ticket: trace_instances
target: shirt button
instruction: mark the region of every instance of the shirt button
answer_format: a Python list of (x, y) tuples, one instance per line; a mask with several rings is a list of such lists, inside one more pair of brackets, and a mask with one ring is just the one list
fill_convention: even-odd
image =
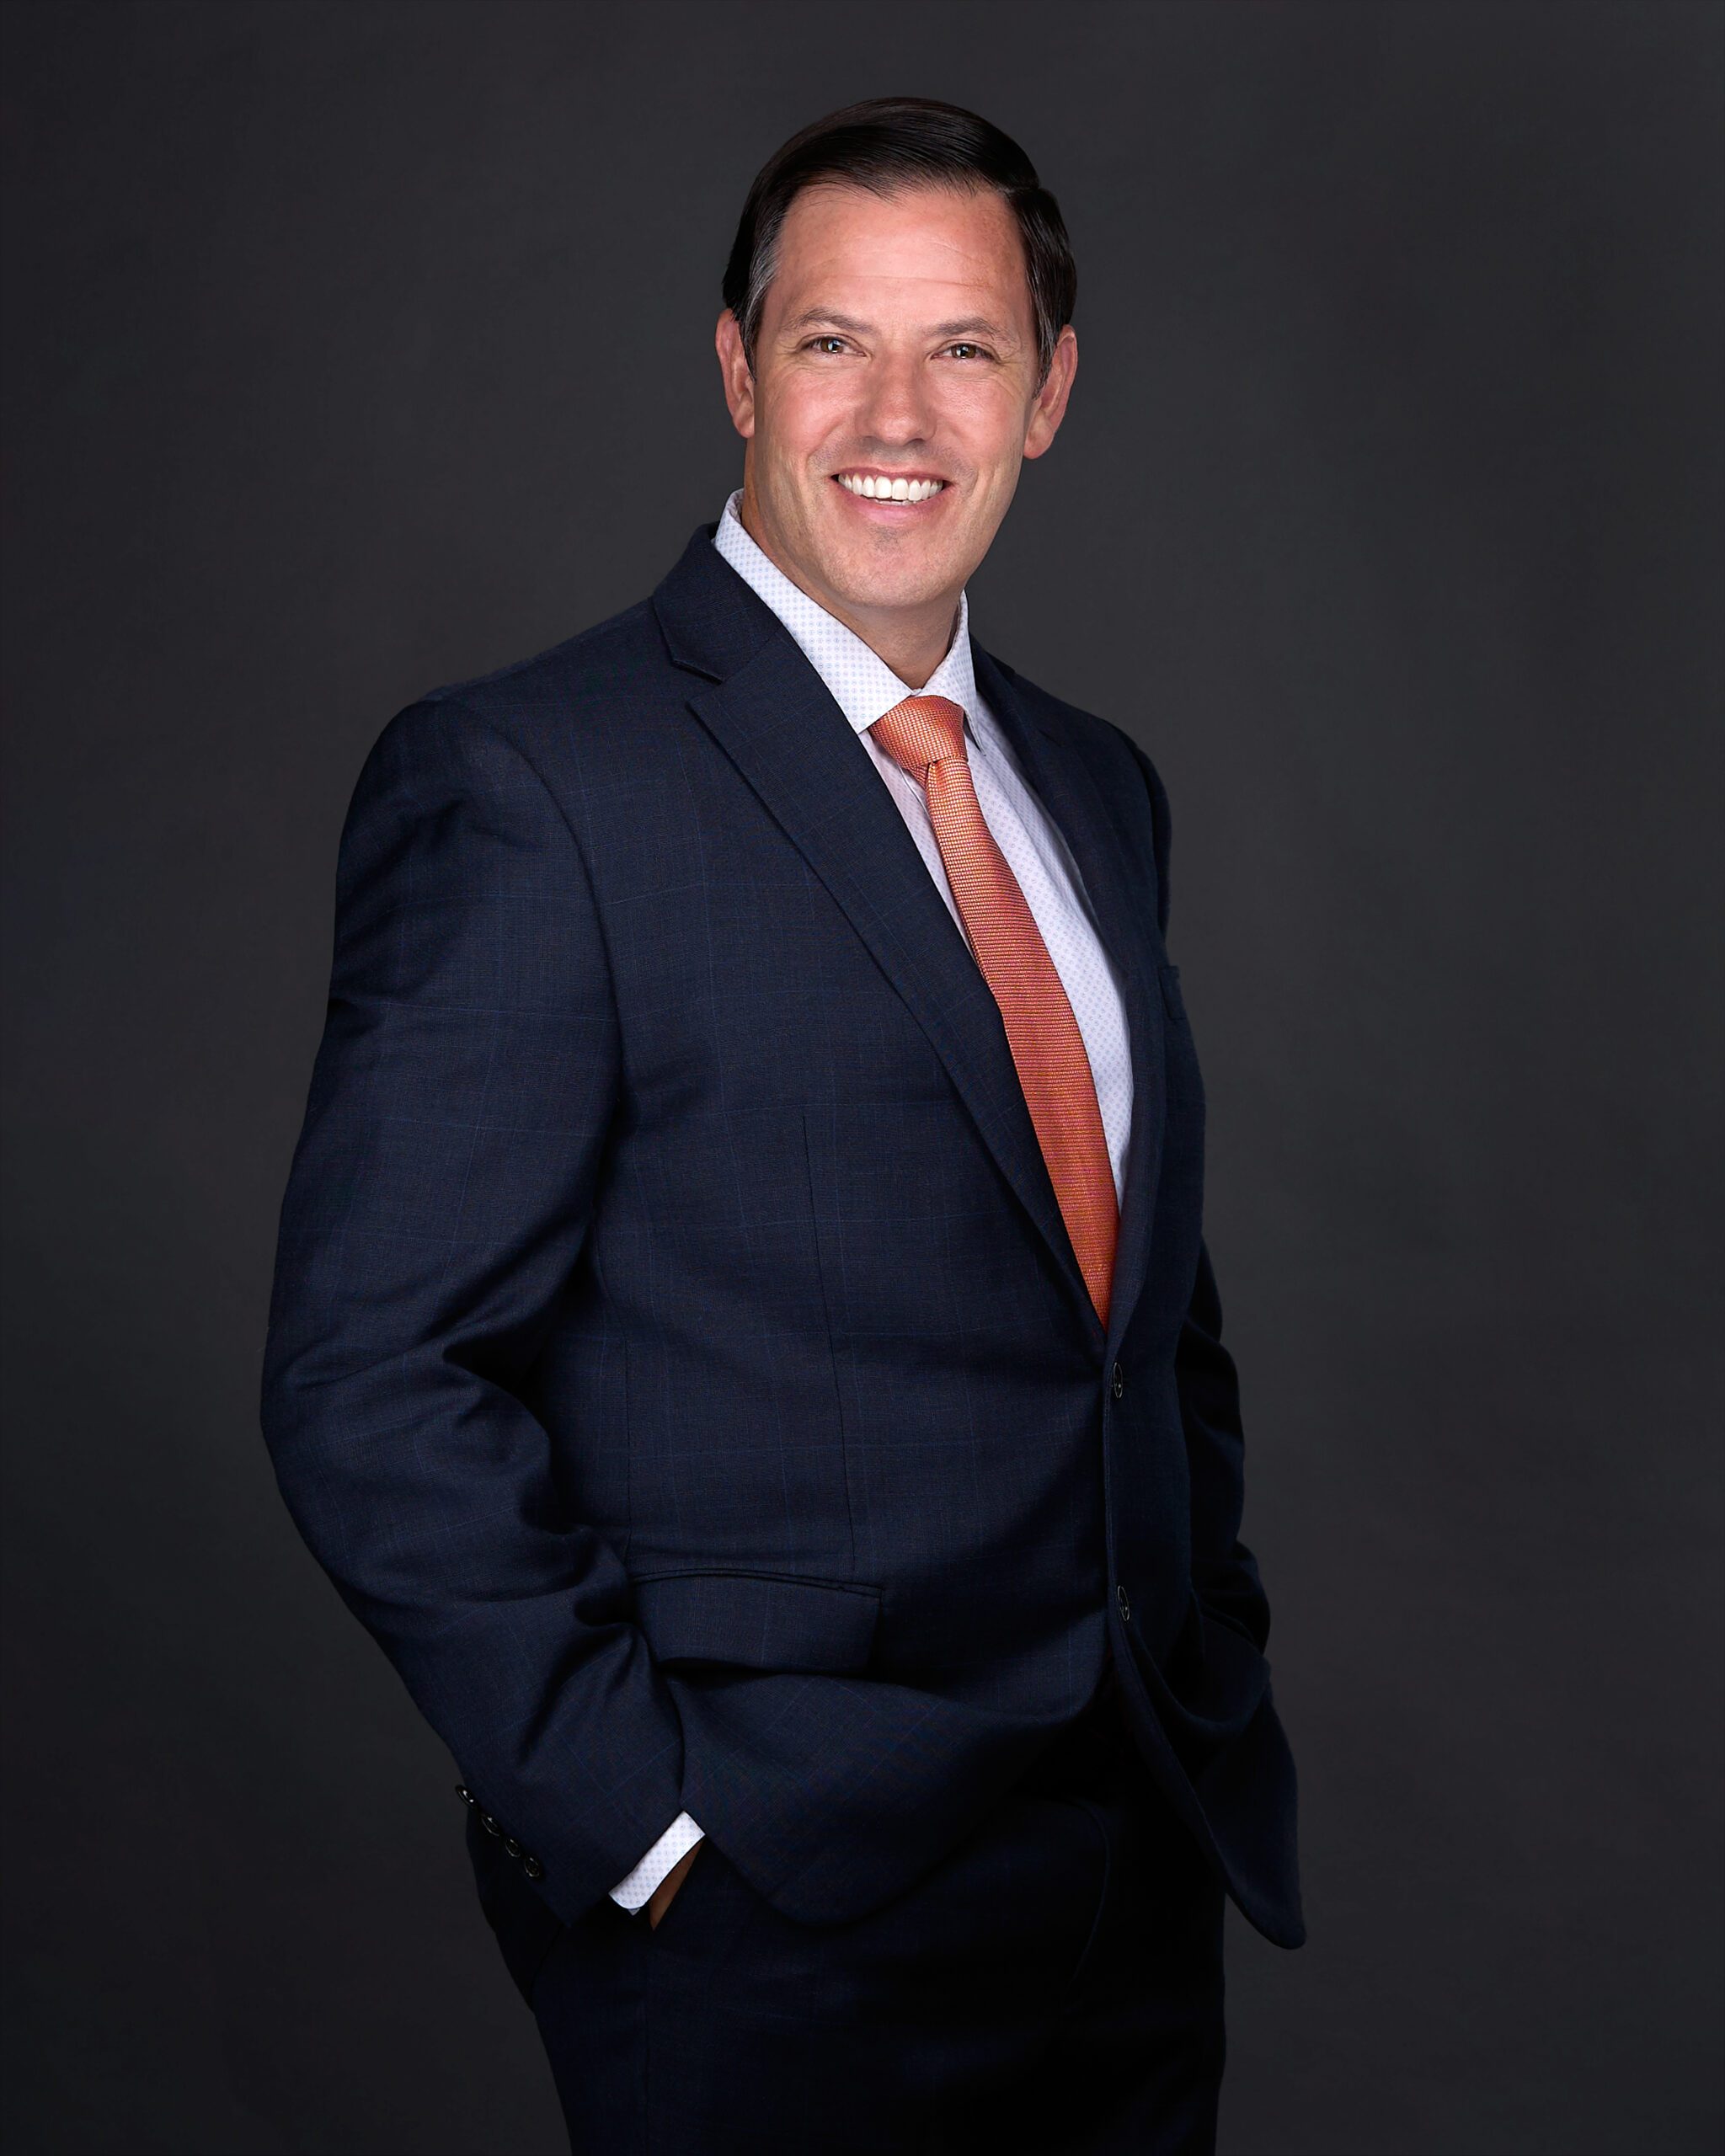
[(1124, 1374), (1120, 1365), (1117, 1361), (1112, 1367), (1112, 1392), (1114, 1399), (1118, 1401), (1123, 1397), (1124, 1387)]
[(1127, 1591), (1124, 1584), (1117, 1584), (1116, 1590), (1117, 1604), (1123, 1622), (1130, 1622), (1130, 1607)]

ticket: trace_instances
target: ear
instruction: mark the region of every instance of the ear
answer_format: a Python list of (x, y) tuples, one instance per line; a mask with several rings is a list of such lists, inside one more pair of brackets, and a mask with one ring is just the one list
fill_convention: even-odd
[(1049, 448), (1064, 417), (1077, 366), (1077, 348), (1075, 333), (1070, 324), (1062, 328), (1045, 379), (1038, 392), (1031, 410), (1023, 451), (1026, 459), (1039, 457)]
[(728, 408), (737, 433), (745, 440), (751, 439), (755, 431), (755, 387), (753, 376), (744, 349), (740, 327), (733, 312), (728, 308), (718, 317), (715, 340)]

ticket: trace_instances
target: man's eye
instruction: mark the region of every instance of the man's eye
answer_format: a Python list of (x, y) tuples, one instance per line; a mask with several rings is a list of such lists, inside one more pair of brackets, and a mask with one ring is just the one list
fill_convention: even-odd
[(810, 340), (810, 349), (829, 352), (841, 353), (846, 350), (845, 339), (836, 335), (818, 336)]

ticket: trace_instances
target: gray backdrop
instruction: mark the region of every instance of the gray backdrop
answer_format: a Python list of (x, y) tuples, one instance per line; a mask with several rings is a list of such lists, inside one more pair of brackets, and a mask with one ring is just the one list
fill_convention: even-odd
[(371, 738), (419, 691), (539, 649), (644, 595), (739, 472), (708, 347), (721, 264), (748, 178), (793, 126), (853, 97), (906, 88), (974, 104), (1023, 139), (1065, 205), (1081, 267), (1076, 402), (976, 585), (979, 633), (1014, 665), (1135, 733), (1174, 801), (1173, 924), (1212, 1100), (1210, 1231), (1249, 1416), (1248, 1530), (1272, 1591), (1278, 1693), (1301, 1767), (1311, 1945), (1284, 1956), (1233, 1920), (1229, 2156), (1691, 2156), (1717, 2142), (1717, 1013), (1711, 921), (1719, 843), (1720, 17), (1707, 5), (1065, 4), (136, 4), (8, 7), (13, 1194), (9, 1874), (13, 2148), (138, 2156), (552, 2156), (563, 2146), (546, 2070), (473, 1898), (448, 1759), (294, 1536), (257, 1436), (254, 1396), (276, 1209), (321, 1019), (339, 820)]

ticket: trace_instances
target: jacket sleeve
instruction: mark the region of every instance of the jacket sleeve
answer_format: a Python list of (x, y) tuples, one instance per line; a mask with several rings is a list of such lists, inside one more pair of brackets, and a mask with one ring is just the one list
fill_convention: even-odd
[(1192, 1579), (1202, 1608), (1236, 1626), (1261, 1653), (1267, 1644), (1270, 1613), (1254, 1556), (1239, 1538), (1244, 1495), (1243, 1442), (1237, 1374), (1231, 1357), (1221, 1343), (1221, 1307), (1208, 1250), (1201, 1241), (1193, 1292), (1176, 1349), (1175, 1373), (1184, 1433), (1192, 1498)]
[(677, 1710), (631, 1617), (628, 1582), (616, 1551), (573, 1513), (524, 1383), (588, 1235), (620, 1081), (617, 1014), (596, 909), (579, 846), (553, 798), (521, 750), (460, 705), (439, 700), (409, 708), (387, 728), (362, 770), (342, 837), (332, 987), (307, 1112), (284, 1202), (264, 1374), (262, 1422), (280, 1488), (302, 1536), (453, 1754), (463, 1781), (521, 1848), (542, 1896), (566, 1922), (599, 1900), (678, 1815), (683, 1750)]
[[(1254, 1556), (1239, 1538), (1244, 1502), (1244, 1445), (1236, 1369), (1221, 1339), (1223, 1310), (1207, 1246), (1200, 1240), (1193, 1287), (1176, 1349), (1175, 1374), (1185, 1438), (1191, 1491), (1192, 1582), (1204, 1609), (1236, 1626), (1262, 1653), (1268, 1636), (1269, 1610)], [(1157, 879), (1157, 924), (1165, 937), (1169, 918), (1171, 816), (1166, 790), (1149, 756), (1122, 731), (1142, 770), (1150, 794)]]

